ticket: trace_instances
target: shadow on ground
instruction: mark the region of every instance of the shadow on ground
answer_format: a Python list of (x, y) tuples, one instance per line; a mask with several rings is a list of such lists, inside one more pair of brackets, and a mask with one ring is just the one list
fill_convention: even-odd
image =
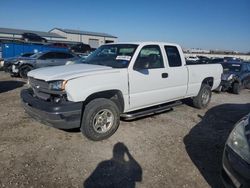
[(128, 149), (123, 143), (118, 143), (114, 145), (113, 150), (113, 157), (109, 160), (104, 161), (98, 164), (98, 165), (91, 175), (86, 179), (83, 185), (83, 187), (88, 188), (97, 188), (95, 187), (102, 188), (118, 187), (123, 188), (134, 188), (136, 184), (136, 182), (141, 182), (142, 180), (142, 169), (138, 162), (133, 158)]
[(200, 172), (206, 180), (211, 187), (215, 188), (219, 187), (223, 187), (220, 177), (220, 173), (222, 165), (222, 156), (225, 143), (230, 133), (233, 128), (235, 123), (245, 115), (250, 112), (250, 103), (248, 104), (225, 104), (214, 107), (207, 111), (205, 115), (202, 117), (202, 121), (192, 128), (188, 135), (185, 136), (184, 141), (187, 153)]
[(23, 86), (25, 83), (26, 82), (18, 81), (0, 81), (0, 93), (2, 93), (10, 91)]

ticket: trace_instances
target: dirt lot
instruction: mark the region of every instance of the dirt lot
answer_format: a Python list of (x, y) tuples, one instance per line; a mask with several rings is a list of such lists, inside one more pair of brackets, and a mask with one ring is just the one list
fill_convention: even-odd
[(172, 111), (130, 122), (122, 122), (117, 132), (110, 139), (100, 142), (88, 141), (78, 130), (67, 132), (49, 127), (37, 122), (24, 113), (20, 103), (19, 96), (20, 90), (26, 86), (22, 79), (12, 78), (0, 71), (0, 99), (1, 103), (0, 112), (0, 187), (98, 187), (100, 181), (104, 186), (112, 182), (114, 186), (123, 187), (193, 187), (222, 187), (220, 179), (221, 157), (225, 141), (234, 123), (245, 114), (250, 111), (250, 90), (244, 90), (239, 96), (227, 93), (218, 94), (214, 93), (208, 109), (198, 110), (186, 105), (179, 106)]

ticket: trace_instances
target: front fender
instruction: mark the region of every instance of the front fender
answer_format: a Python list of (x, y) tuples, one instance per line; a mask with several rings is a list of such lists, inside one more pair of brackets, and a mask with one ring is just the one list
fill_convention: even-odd
[(128, 94), (128, 84), (127, 71), (123, 70), (119, 71), (110, 73), (98, 74), (80, 77), (69, 80), (68, 81), (65, 87), (65, 88), (67, 95), (68, 100), (71, 101), (76, 102), (85, 101), (87, 97), (95, 93), (110, 90), (117, 90), (121, 91), (125, 99)]

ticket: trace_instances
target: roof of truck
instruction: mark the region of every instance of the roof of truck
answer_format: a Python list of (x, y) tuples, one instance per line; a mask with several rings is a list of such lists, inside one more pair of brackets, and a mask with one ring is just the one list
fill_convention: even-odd
[(140, 42), (141, 41), (137, 42), (123, 42), (109, 43), (105, 45), (114, 44), (129, 44), (144, 45), (169, 45), (178, 46), (178, 44), (165, 42), (156, 42), (158, 41), (154, 42), (150, 41)]

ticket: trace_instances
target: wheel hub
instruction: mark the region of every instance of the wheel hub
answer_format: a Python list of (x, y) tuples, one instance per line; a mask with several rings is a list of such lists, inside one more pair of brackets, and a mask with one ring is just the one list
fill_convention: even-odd
[(207, 104), (209, 100), (209, 98), (210, 96), (208, 91), (205, 91), (202, 95), (202, 102), (203, 104)]
[(95, 116), (93, 120), (93, 127), (96, 132), (101, 133), (106, 133), (113, 125), (114, 121), (114, 117), (113, 113), (110, 110), (106, 109), (102, 109), (104, 110), (100, 110)]

